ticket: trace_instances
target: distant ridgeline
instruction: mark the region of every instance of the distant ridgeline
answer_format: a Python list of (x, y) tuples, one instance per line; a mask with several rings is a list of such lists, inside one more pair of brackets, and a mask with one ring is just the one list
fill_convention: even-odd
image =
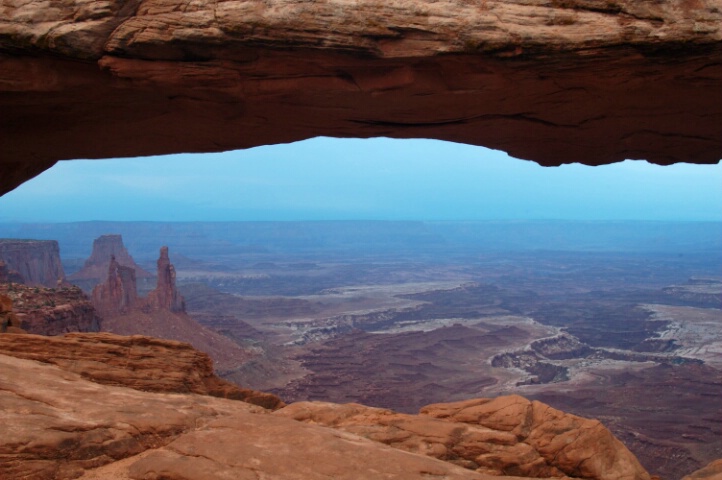
[[(158, 245), (168, 245), (175, 253), (177, 263), (185, 257), (206, 259), (228, 254), (272, 254), (322, 251), (326, 254), (402, 252), (441, 255), (449, 252), (480, 251), (537, 251), (666, 252), (677, 254), (693, 251), (722, 251), (722, 222), (544, 221), (483, 221), (461, 222), (375, 221), (318, 221), (314, 222), (90, 222), (47, 224), (0, 223), (0, 237), (51, 239), (58, 241), (68, 272), (83, 270), (71, 276), (77, 280), (87, 275), (87, 268), (79, 263), (89, 256), (88, 248), (97, 237), (106, 246), (112, 244), (111, 238), (100, 237), (109, 232), (116, 232), (123, 236), (127, 247), (143, 265), (151, 265), (156, 257)], [(103, 255), (106, 263), (92, 277), (106, 271), (109, 255)], [(128, 252), (115, 251), (115, 258), (119, 259)], [(139, 278), (149, 274), (135, 267)]]

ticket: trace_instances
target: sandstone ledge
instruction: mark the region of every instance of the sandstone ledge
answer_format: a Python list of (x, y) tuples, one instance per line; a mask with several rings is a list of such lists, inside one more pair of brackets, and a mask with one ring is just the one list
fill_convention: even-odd
[(122, 386), (144, 391), (201, 394), (243, 401), (271, 409), (281, 408), (285, 404), (274, 395), (239, 387), (217, 377), (214, 373), (211, 359), (205, 354), (196, 350), (186, 343), (137, 335), (123, 336), (107, 333), (72, 333), (61, 336), (51, 337), (37, 335), (15, 334), (0, 335), (0, 352), (7, 355), (56, 365), (65, 370), (76, 373), (89, 380), (105, 385)]

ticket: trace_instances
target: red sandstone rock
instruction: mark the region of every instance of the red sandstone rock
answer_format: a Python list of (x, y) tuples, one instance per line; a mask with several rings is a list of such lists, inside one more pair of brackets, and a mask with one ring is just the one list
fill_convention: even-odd
[(11, 298), (5, 295), (0, 295), (0, 333), (15, 333), (16, 329), (18, 328), (19, 322), (13, 312)]
[(531, 402), (517, 395), (493, 399), (479, 399), (456, 403), (431, 405), (422, 409), (422, 415), (399, 414), (392, 411), (353, 404), (343, 405), (319, 402), (301, 402), (292, 404), (276, 413), (310, 423), (324, 425), (366, 437), (404, 450), (445, 460), (479, 472), (495, 475), (514, 475), (537, 478), (548, 477), (618, 480), (627, 479), (649, 480), (650, 476), (641, 466), (635, 457), (598, 422), (563, 413), (539, 402)]
[(157, 287), (148, 294), (148, 304), (155, 309), (167, 310), (173, 312), (185, 312), (185, 303), (183, 297), (178, 292), (176, 286), (176, 278), (174, 266), (170, 262), (168, 254), (168, 247), (164, 246), (160, 248), (160, 255), (157, 264)]
[(712, 462), (705, 467), (684, 477), (682, 480), (722, 480), (722, 459), (719, 459)]
[(90, 382), (75, 373), (50, 365), (0, 354), (0, 412), (3, 428), (0, 438), (0, 478), (7, 480), (35, 479), (134, 480), (162, 479), (173, 480), (237, 479), (298, 480), (376, 480), (380, 479), (419, 480), (432, 478), (450, 480), (489, 480), (493, 479), (428, 457), (409, 454), (357, 436), (272, 415), (260, 407), (231, 400), (192, 394), (151, 393)]
[(722, 106), (722, 6), (719, 0), (660, 2), (573, 0), (561, 2), (547, 0), (414, 2), (407, 0), (361, 0), (350, 7), (339, 2), (237, 1), (181, 3), (176, 0), (92, 3), (70, 0), (55, 3), (51, 10), (41, 1), (4, 2), (0, 25), (0, 161), (3, 165), (0, 192), (5, 192), (63, 158), (122, 157), (187, 151), (218, 151), (293, 141), (320, 135), (368, 137), (375, 136), (436, 138), (491, 147), (547, 165), (574, 162), (600, 164), (638, 157), (662, 164), (680, 162), (717, 163), (722, 156), (722, 142), (718, 128)]
[(113, 257), (119, 266), (127, 267), (134, 270), (136, 278), (149, 278), (153, 275), (141, 268), (137, 265), (125, 247), (121, 235), (113, 234), (103, 235), (94, 240), (92, 251), (90, 257), (86, 260), (82, 269), (68, 277), (70, 281), (90, 281), (93, 283), (99, 283), (105, 280), (108, 276), (111, 260)]
[(634, 479), (649, 479), (649, 475), (630, 452), (598, 420), (591, 420), (562, 412), (538, 401), (531, 401), (519, 396), (513, 395), (491, 399), (478, 399), (446, 404), (429, 405), (421, 410), (421, 414), (441, 419), (486, 427), (512, 434), (520, 441), (536, 450), (547, 462), (551, 462), (567, 475), (579, 478), (602, 478), (611, 480)]
[(107, 281), (96, 286), (92, 292), (92, 301), (94, 306), (102, 316), (110, 316), (127, 313), (136, 305), (138, 300), (135, 270), (131, 267), (121, 266), (116, 260), (112, 255), (108, 270)]
[(37, 286), (55, 287), (66, 279), (60, 259), (58, 242), (53, 240), (32, 240), (0, 239), (0, 259), (7, 265), (7, 281), (19, 281), (18, 275), (22, 278), (22, 282), (28, 285)]
[(141, 336), (121, 336), (108, 333), (74, 333), (56, 337), (45, 337), (34, 335), (0, 335), (0, 352), (8, 355), (57, 365), (65, 370), (77, 373), (83, 377), (106, 385), (123, 386), (145, 391), (160, 392), (194, 393), (246, 401), (271, 409), (280, 408), (285, 404), (274, 395), (241, 388), (217, 377), (214, 373), (211, 359), (205, 354), (184, 343)]
[(30, 287), (20, 284), (0, 284), (0, 295), (4, 295), (10, 298), (13, 304), (12, 308), (17, 322), (16, 326), (29, 333), (41, 335), (57, 335), (69, 332), (95, 332), (100, 328), (98, 315), (90, 301), (79, 288), (72, 286), (65, 286), (58, 288)]

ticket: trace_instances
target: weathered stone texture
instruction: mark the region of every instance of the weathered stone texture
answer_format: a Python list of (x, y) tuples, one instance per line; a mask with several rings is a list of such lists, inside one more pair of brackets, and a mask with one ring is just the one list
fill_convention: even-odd
[[(490, 480), (498, 477), (460, 467), (468, 458), (485, 456), (490, 471), (503, 472), (506, 479), (537, 478), (569, 479), (557, 469), (574, 470), (576, 478), (647, 479), (646, 472), (635, 470), (628, 453), (606, 440), (597, 422), (552, 411), (547, 406), (512, 397), (428, 406), (424, 414), (413, 416), (363, 406), (305, 402), (284, 407), (280, 401), (267, 404), (255, 397), (257, 405), (229, 400), (237, 397), (213, 375), (208, 357), (183, 344), (144, 337), (122, 337), (106, 334), (72, 334), (61, 337), (21, 335), (0, 335), (0, 415), (4, 429), (0, 441), (0, 477), (9, 480), (36, 478), (61, 480), (77, 478), (92, 480), (162, 478), (168, 480), (219, 478), (284, 480), (343, 479), (398, 479)], [(521, 463), (534, 455), (545, 457), (546, 468), (515, 477)], [(601, 447), (612, 450), (590, 455), (591, 461), (580, 461), (588, 445), (587, 438), (598, 440)], [(228, 398), (212, 398), (222, 388)], [(598, 458), (610, 459), (611, 464), (599, 463)], [(273, 413), (259, 405), (277, 410)]]
[(271, 409), (280, 408), (285, 404), (274, 395), (242, 388), (221, 379), (215, 375), (210, 357), (185, 343), (142, 336), (122, 336), (109, 333), (72, 333), (61, 336), (49, 337), (34, 335), (0, 335), (0, 351), (7, 355), (58, 365), (65, 370), (77, 373), (83, 377), (102, 384), (129, 387), (138, 390), (156, 392), (194, 393), (246, 401)]
[(112, 255), (108, 270), (108, 275), (106, 281), (96, 286), (92, 292), (92, 301), (94, 306), (102, 316), (110, 316), (128, 313), (138, 302), (136, 277), (134, 268), (120, 265)]
[(598, 165), (635, 157), (662, 164), (678, 162), (717, 163), (722, 157), (722, 0), (643, 2), (631, 0), (539, 0), (341, 1), (200, 1), (150, 0), (93, 2), (65, 0), (48, 7), (44, 2), (1, 0), (0, 5), (0, 160), (3, 164), (0, 192), (6, 191), (60, 159), (133, 156), (188, 151), (218, 151), (293, 141), (320, 135), (367, 137), (377, 136), (436, 138), (487, 146), (547, 165), (576, 162)]
[(492, 399), (478, 399), (455, 403), (431, 405), (423, 408), (420, 415), (401, 414), (388, 410), (353, 404), (343, 405), (320, 402), (301, 402), (292, 404), (277, 413), (305, 422), (333, 427), (411, 452), (445, 460), (475, 471), (498, 476), (511, 475), (535, 478), (553, 477), (616, 480), (649, 480), (650, 477), (631, 452), (597, 421), (582, 418), (556, 410), (540, 402), (532, 402), (517, 395)]
[(41, 335), (59, 335), (69, 332), (97, 332), (100, 328), (100, 321), (96, 311), (90, 301), (79, 288), (71, 286), (63, 286), (59, 288), (31, 287), (21, 284), (0, 284), (0, 294), (8, 297), (12, 303), (13, 326), (21, 329), (25, 332)]

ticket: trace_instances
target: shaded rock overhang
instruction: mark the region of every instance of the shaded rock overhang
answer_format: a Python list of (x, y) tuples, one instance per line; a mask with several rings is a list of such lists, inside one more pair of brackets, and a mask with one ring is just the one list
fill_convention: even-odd
[(7, 192), (62, 159), (127, 157), (184, 152), (214, 152), (301, 140), (315, 136), (358, 137), (434, 138), (490, 147), (548, 166), (577, 162), (595, 166), (633, 158), (658, 163), (717, 163), (722, 157), (722, 0), (416, 0), (108, 0), (0, 1), (0, 195)]

